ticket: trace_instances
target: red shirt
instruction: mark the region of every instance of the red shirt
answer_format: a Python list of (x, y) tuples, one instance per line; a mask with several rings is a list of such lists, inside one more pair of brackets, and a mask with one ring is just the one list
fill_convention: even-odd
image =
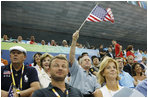
[(129, 57), (127, 56), (132, 55), (134, 57), (135, 57), (134, 53), (130, 52), (132, 51), (127, 51), (126, 53), (126, 57)]
[(34, 41), (30, 41), (30, 44), (34, 44), (35, 42)]
[(123, 57), (123, 55), (122, 51), (121, 51), (119, 56), (116, 55), (118, 54), (120, 49), (120, 45), (118, 44), (116, 44), (115, 47), (115, 56), (118, 57)]

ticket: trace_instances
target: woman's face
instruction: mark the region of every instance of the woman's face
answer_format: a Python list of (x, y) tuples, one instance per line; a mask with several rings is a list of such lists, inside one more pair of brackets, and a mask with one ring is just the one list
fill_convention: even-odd
[(51, 58), (47, 57), (43, 59), (42, 63), (43, 67), (45, 70), (49, 70), (50, 59)]
[(36, 63), (40, 63), (40, 56), (42, 55), (36, 54), (35, 57), (35, 61)]
[(103, 76), (106, 78), (110, 78), (108, 79), (112, 78), (115, 78), (116, 80), (117, 76), (117, 68), (114, 62), (109, 62), (105, 68), (103, 72)]
[(136, 64), (135, 69), (134, 68), (135, 72), (140, 72), (138, 73), (142, 72), (142, 69), (140, 65), (138, 64)]

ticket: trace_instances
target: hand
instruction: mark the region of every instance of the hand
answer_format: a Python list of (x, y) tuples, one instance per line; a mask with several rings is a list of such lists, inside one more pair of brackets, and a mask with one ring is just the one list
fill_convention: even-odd
[(1, 97), (8, 97), (8, 92), (3, 90), (1, 90)]
[(18, 97), (20, 96), (16, 93), (13, 93), (13, 97)]
[(77, 41), (77, 40), (79, 37), (79, 30), (77, 30), (73, 35), (73, 40), (76, 41)]

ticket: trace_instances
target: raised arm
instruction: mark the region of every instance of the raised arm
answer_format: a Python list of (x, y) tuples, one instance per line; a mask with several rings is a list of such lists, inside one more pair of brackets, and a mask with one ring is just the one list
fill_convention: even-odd
[(73, 34), (72, 38), (72, 42), (70, 50), (69, 58), (71, 65), (71, 67), (73, 63), (75, 58), (75, 49), (77, 41), (77, 40), (79, 37), (79, 30), (78, 30)]

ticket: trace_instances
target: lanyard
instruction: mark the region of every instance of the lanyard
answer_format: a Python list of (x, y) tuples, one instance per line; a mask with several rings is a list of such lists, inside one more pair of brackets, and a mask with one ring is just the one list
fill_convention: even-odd
[[(55, 90), (53, 87), (52, 90), (57, 97), (61, 97)], [(66, 97), (68, 97), (68, 90), (66, 90)]]
[[(12, 68), (12, 64), (10, 64), (10, 68), (12, 79), (13, 85), (16, 89), (16, 87), (15, 81)], [(22, 78), (24, 70), (24, 64), (23, 64), (21, 76), (20, 81), (20, 90), (22, 90)]]

